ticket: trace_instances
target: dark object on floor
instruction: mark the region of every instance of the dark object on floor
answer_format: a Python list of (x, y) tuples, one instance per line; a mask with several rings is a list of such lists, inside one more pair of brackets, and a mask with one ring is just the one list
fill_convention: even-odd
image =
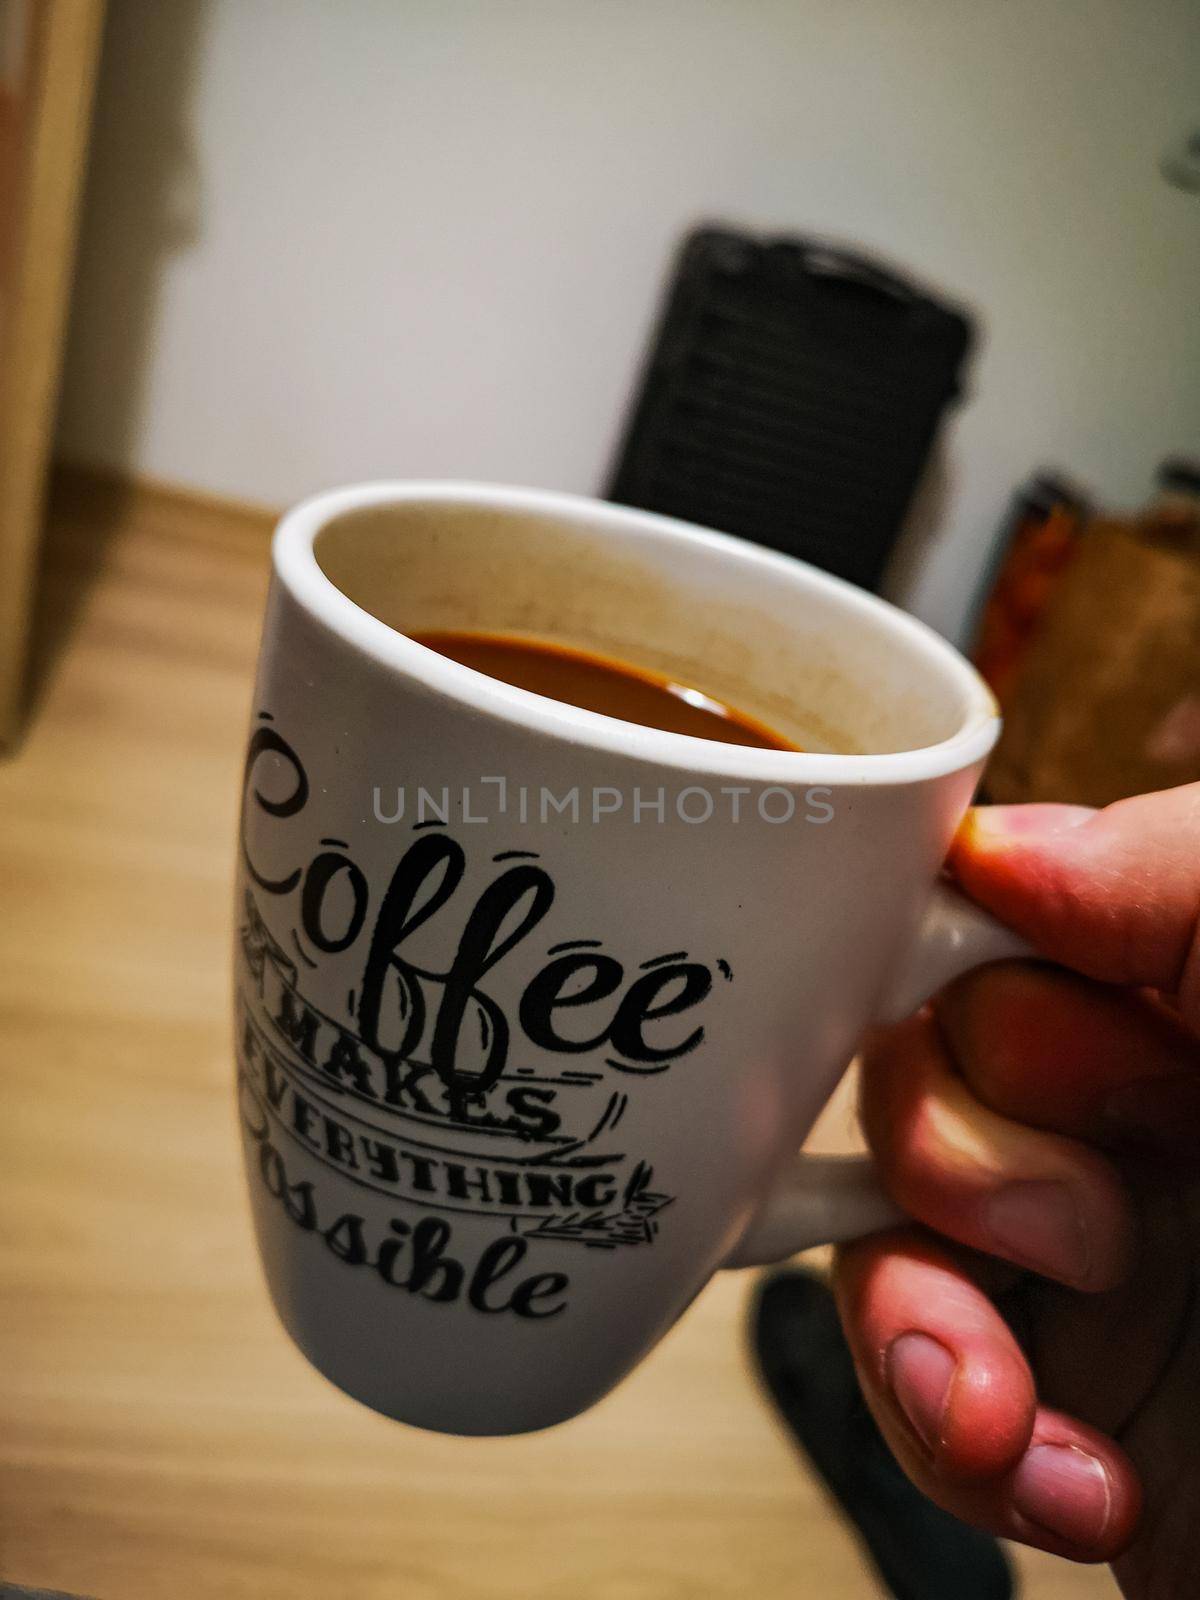
[(85, 1597), (71, 1595), (61, 1591), (32, 1590), (14, 1585), (0, 1583), (0, 1600), (85, 1600)]
[(788, 1428), (859, 1534), (879, 1574), (898, 1600), (1011, 1600), (1014, 1580), (999, 1542), (941, 1511), (908, 1481), (893, 1458), (863, 1400), (831, 1292), (819, 1278), (800, 1270), (773, 1273), (761, 1283), (752, 1312), (751, 1334), (756, 1364)]
[(608, 493), (617, 502), (681, 517), (791, 553), (870, 589), (877, 588), (946, 406), (957, 396), (973, 330), (966, 314), (923, 293), (907, 279), (862, 256), (811, 239), (761, 239), (707, 227), (688, 238), (654, 341)]

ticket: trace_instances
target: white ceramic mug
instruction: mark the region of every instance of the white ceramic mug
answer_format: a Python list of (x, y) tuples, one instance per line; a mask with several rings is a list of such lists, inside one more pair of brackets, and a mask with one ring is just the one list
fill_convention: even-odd
[[(904, 1012), (964, 968), (1025, 947), (935, 879), (998, 730), (988, 689), (950, 646), (912, 618), (818, 570), (747, 543), (648, 514), (557, 494), (456, 484), (377, 484), (322, 495), (286, 515), (278, 530), (245, 775), (240, 859), (236, 988), (239, 1097), (250, 1193), (268, 1285), (285, 1327), (315, 1366), (347, 1392), (391, 1417), (450, 1433), (507, 1434), (556, 1424), (593, 1404), (647, 1353), (719, 1267), (763, 1261), (881, 1227), (896, 1217), (864, 1161), (818, 1162), (795, 1154), (871, 1021)], [(436, 628), (501, 630), (566, 641), (660, 670), (761, 719), (802, 746), (802, 752), (733, 746), (627, 724), (496, 682), (404, 636)]]

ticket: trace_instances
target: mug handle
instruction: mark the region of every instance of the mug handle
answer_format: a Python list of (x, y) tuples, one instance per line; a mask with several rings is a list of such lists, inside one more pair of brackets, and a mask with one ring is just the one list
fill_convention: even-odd
[[(817, 1245), (846, 1242), (909, 1220), (883, 1191), (871, 1156), (824, 1157), (800, 1154), (779, 1180), (724, 1266), (743, 1267), (773, 1263)], [(911, 952), (896, 975), (875, 1019), (885, 1025), (911, 1015), (925, 1000), (958, 975), (995, 960), (1036, 957), (1031, 945), (944, 881), (937, 882)]]

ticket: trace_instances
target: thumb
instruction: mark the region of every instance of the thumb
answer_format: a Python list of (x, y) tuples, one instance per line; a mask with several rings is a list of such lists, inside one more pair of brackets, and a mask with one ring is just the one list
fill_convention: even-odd
[(1060, 805), (992, 806), (971, 809), (949, 856), (951, 869), (966, 892), (1027, 938), (1046, 956), (1102, 981), (1158, 988), (1175, 996), (1193, 1028), (1200, 1026), (1200, 787), (1198, 783), (1120, 801), (1102, 810)]

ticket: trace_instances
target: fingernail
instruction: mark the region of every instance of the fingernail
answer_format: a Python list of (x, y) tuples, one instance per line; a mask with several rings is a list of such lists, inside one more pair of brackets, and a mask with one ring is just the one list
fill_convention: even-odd
[(1010, 838), (1050, 837), (1080, 825), (1096, 815), (1095, 808), (1067, 804), (1036, 803), (1019, 805), (995, 805), (975, 807), (969, 814), (969, 825), (992, 841)]
[(983, 1206), (983, 1223), (999, 1253), (1020, 1265), (1069, 1284), (1087, 1281), (1091, 1263), (1084, 1220), (1068, 1185), (1054, 1180), (1032, 1180), (1007, 1184), (988, 1197)]
[(941, 1437), (942, 1423), (948, 1392), (957, 1364), (953, 1355), (938, 1341), (920, 1332), (909, 1332), (898, 1337), (889, 1348), (887, 1363), (888, 1380), (894, 1396), (923, 1443), (931, 1450), (936, 1449)]
[(1104, 1125), (1114, 1138), (1128, 1143), (1164, 1146), (1170, 1150), (1200, 1146), (1200, 1073), (1179, 1073), (1139, 1081), (1126, 1085), (1109, 1096), (1101, 1110)]
[(1028, 1451), (1016, 1469), (1013, 1480), (1013, 1503), (1020, 1514), (1046, 1531), (1084, 1550), (1100, 1544), (1108, 1525), (1111, 1508), (1111, 1488), (1107, 1472), (1101, 1462), (1076, 1446), (1036, 1445)]

